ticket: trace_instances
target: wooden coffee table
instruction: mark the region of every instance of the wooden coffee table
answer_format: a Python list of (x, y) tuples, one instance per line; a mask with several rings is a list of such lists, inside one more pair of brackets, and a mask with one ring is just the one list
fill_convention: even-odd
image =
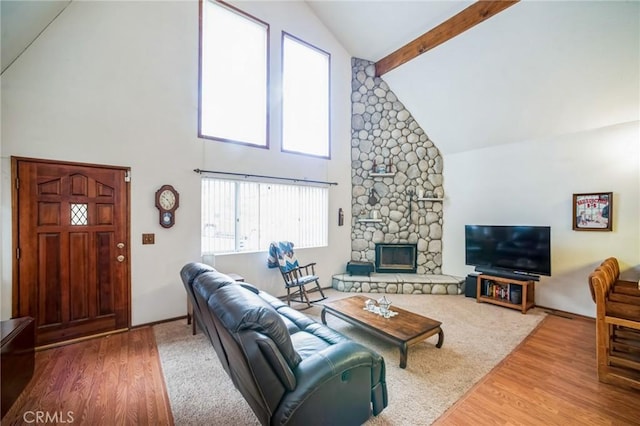
[(406, 368), (408, 347), (438, 333), (437, 349), (442, 346), (444, 339), (444, 334), (441, 328), (441, 322), (413, 313), (392, 305), (391, 310), (399, 314), (389, 319), (364, 309), (366, 297), (362, 296), (353, 296), (347, 298), (325, 303), (321, 315), (322, 322), (326, 325), (326, 314), (328, 313), (383, 339), (399, 346), (400, 352), (400, 368)]

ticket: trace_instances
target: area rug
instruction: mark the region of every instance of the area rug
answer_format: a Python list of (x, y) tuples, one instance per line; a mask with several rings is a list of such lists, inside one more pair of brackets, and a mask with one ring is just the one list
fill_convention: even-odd
[[(389, 406), (378, 416), (370, 419), (365, 425), (430, 425), (518, 345), (536, 327), (546, 314), (538, 309), (529, 310), (525, 316), (519, 311), (479, 302), (463, 296), (439, 295), (399, 295), (387, 294), (387, 298), (396, 306), (433, 318), (443, 323), (444, 341), (442, 348), (436, 348), (437, 336), (432, 337), (409, 348), (407, 369), (399, 369), (399, 349), (332, 316), (327, 316), (328, 325), (357, 341), (375, 350), (384, 357), (386, 365)], [(259, 425), (258, 421), (240, 393), (235, 388), (218, 361), (215, 351), (201, 331), (193, 337), (190, 326), (183, 320), (153, 326), (172, 409), (176, 425)], [(321, 305), (301, 311), (319, 321)], [(351, 296), (331, 289), (325, 292), (330, 300)], [(381, 294), (361, 294), (375, 300)]]

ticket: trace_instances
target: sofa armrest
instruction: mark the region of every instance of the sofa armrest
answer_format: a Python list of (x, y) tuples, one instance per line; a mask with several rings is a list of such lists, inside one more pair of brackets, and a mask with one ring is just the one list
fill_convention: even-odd
[[(337, 379), (343, 382), (349, 382), (351, 377), (351, 371), (360, 368), (369, 369), (366, 388), (362, 383), (354, 383), (353, 392), (361, 396), (366, 396), (366, 401), (373, 405), (373, 413), (378, 415), (387, 404), (387, 394), (385, 376), (384, 359), (377, 353), (353, 341), (345, 341), (328, 347), (305, 359), (294, 369), (297, 383), (296, 389), (285, 396), (279, 408), (278, 417), (286, 419), (292, 418), (297, 410), (327, 383)], [(350, 400), (349, 395), (343, 395), (344, 399)]]
[[(309, 357), (301, 361), (294, 372), (298, 380), (308, 381), (317, 384), (328, 378), (341, 373), (351, 368), (362, 366), (367, 366), (372, 367), (372, 386), (385, 379), (381, 374), (382, 372), (380, 366), (384, 361), (380, 355), (360, 344), (352, 341), (345, 341), (328, 347), (320, 351), (315, 355)], [(377, 371), (377, 378), (373, 373)]]

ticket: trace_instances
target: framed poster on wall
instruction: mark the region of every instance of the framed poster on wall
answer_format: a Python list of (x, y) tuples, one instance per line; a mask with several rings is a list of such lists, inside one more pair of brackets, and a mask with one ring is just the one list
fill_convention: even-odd
[(612, 215), (613, 199), (612, 192), (604, 193), (589, 193), (573, 194), (573, 230), (580, 231), (612, 231)]

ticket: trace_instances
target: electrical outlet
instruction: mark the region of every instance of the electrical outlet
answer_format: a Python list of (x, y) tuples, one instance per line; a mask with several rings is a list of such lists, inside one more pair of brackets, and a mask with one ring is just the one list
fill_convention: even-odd
[(149, 234), (142, 234), (142, 243), (143, 245), (148, 244), (154, 244), (155, 242), (155, 234), (151, 233), (147, 233)]

